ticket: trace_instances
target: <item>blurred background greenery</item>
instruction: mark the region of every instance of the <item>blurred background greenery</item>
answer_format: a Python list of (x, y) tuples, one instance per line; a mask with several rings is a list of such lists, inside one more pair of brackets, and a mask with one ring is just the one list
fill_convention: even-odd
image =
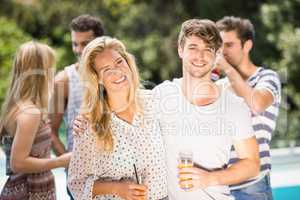
[(224, 0), (143, 0), (30, 0), (0, 0), (0, 104), (2, 105), (9, 79), (9, 73), (15, 51), (20, 44), (31, 39), (44, 41), (56, 49), (58, 60), (56, 68), (59, 70), (75, 61), (71, 48), (71, 40), (68, 26), (72, 18), (86, 13), (100, 17), (105, 26), (106, 34), (119, 38), (126, 44), (130, 52), (135, 55), (143, 79), (157, 84), (163, 81), (180, 75), (181, 70), (176, 47), (177, 34), (181, 23), (188, 18), (208, 18), (216, 21), (226, 15), (233, 15), (248, 18), (254, 23), (256, 30), (255, 48), (252, 52), (252, 58), (256, 64), (266, 66), (275, 70), (280, 74), (283, 85), (281, 110), (276, 131), (273, 137), (272, 144), (273, 148), (300, 145), (300, 112), (299, 108), (300, 102), (300, 85), (298, 81), (300, 77), (300, 47), (300, 0), (253, 0), (249, 1), (237, 0), (228, 1)]

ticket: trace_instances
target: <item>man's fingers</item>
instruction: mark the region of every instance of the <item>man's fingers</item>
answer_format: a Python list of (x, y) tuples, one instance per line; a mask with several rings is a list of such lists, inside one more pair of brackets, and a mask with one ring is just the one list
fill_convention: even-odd
[(192, 167), (186, 167), (184, 168), (178, 168), (178, 170), (179, 174), (184, 173), (198, 173), (205, 170), (198, 169), (200, 168)]
[(82, 115), (78, 115), (73, 122), (73, 130), (75, 135), (79, 135), (83, 133), (87, 128), (87, 119)]
[(180, 179), (178, 180), (187, 180), (191, 179), (198, 180), (200, 179), (199, 175), (195, 174), (179, 174), (178, 178)]
[(73, 129), (76, 133), (80, 133), (82, 131), (81, 124), (81, 123), (75, 120), (74, 119), (73, 125)]

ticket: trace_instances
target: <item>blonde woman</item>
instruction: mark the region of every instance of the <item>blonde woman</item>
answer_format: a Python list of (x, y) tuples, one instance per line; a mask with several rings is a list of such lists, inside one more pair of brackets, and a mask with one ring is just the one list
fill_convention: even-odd
[(51, 69), (55, 61), (54, 51), (47, 45), (32, 41), (24, 44), (20, 47), (16, 54), (12, 70), (12, 80), (2, 109), (0, 125), (0, 136), (6, 156), (6, 173), (9, 177), (2, 190), (0, 197), (1, 200), (38, 200), (43, 199), (52, 200), (56, 199), (55, 192), (54, 177), (50, 170), (54, 168), (67, 166), (70, 158), (70, 154), (66, 154), (56, 158), (50, 158), (51, 141), (50, 128), (47, 118), (48, 96), (52, 83)]
[(80, 73), (86, 87), (82, 108), (82, 113), (88, 121), (88, 129), (82, 134), (74, 135), (74, 147), (69, 169), (68, 185), (75, 199), (82, 200), (88, 200), (95, 199), (99, 200), (110, 199), (123, 199), (127, 200), (152, 199), (162, 199), (167, 196), (166, 177), (166, 173), (162, 140), (158, 124), (153, 115), (153, 99), (150, 91), (143, 90), (139, 88), (140, 83), (137, 68), (134, 59), (126, 50), (124, 46), (118, 39), (103, 36), (95, 39), (87, 45), (83, 52)]

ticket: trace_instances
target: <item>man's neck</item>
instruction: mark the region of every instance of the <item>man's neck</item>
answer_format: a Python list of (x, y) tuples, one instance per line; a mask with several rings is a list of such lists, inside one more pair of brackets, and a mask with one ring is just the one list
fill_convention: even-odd
[(240, 74), (244, 80), (248, 80), (248, 78), (252, 76), (256, 71), (258, 67), (255, 65), (249, 60), (246, 60), (243, 62), (236, 68), (237, 70)]
[(195, 105), (202, 106), (210, 104), (214, 102), (218, 99), (219, 95), (219, 90), (217, 86), (210, 78), (210, 74), (208, 74), (208, 76), (202, 78), (198, 78), (192, 77), (188, 74), (184, 75), (183, 76), (183, 80), (181, 85), (183, 93), (188, 101)]

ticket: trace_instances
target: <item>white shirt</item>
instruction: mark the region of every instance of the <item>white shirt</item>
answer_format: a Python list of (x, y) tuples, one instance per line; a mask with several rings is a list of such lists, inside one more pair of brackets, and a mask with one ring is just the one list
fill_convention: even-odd
[(211, 104), (206, 106), (197, 106), (190, 103), (183, 94), (181, 88), (182, 79), (174, 79), (172, 82), (166, 81), (155, 88), (154, 91), (157, 101), (156, 112), (160, 120), (161, 129), (165, 145), (168, 176), (168, 187), (170, 200), (204, 200), (214, 199), (223, 200), (234, 199), (230, 195), (229, 186), (217, 186), (206, 188), (203, 190), (199, 189), (191, 192), (186, 192), (179, 187), (178, 182), (178, 156), (179, 152), (188, 150), (193, 152), (193, 158), (194, 162), (208, 169), (222, 168), (227, 164), (230, 158), (230, 153), (231, 147), (234, 141), (245, 139), (253, 136), (253, 131), (251, 125), (251, 118), (249, 109), (245, 103), (241, 98), (237, 97), (225, 88), (221, 90), (221, 95), (218, 100)]
[[(112, 114), (111, 125), (114, 144), (112, 153), (104, 152), (97, 149), (96, 144), (97, 137), (88, 130), (82, 135), (78, 136), (74, 136), (74, 147), (69, 169), (68, 186), (76, 200), (92, 200), (92, 192), (94, 182), (99, 179), (109, 181), (114, 180), (118, 181), (122, 179), (136, 182), (134, 171), (134, 164), (136, 165), (138, 174), (142, 179), (143, 184), (147, 185), (148, 189), (148, 199), (153, 200), (161, 199), (167, 196), (167, 186), (165, 162), (165, 155), (160, 130), (158, 126), (158, 122), (153, 114), (154, 107), (153, 98), (150, 91), (143, 91), (143, 114), (139, 114), (135, 115), (132, 123), (130, 124), (124, 121), (114, 114)], [(120, 197), (113, 195), (97, 195), (93, 199), (98, 200), (112, 200), (121, 199)]]

